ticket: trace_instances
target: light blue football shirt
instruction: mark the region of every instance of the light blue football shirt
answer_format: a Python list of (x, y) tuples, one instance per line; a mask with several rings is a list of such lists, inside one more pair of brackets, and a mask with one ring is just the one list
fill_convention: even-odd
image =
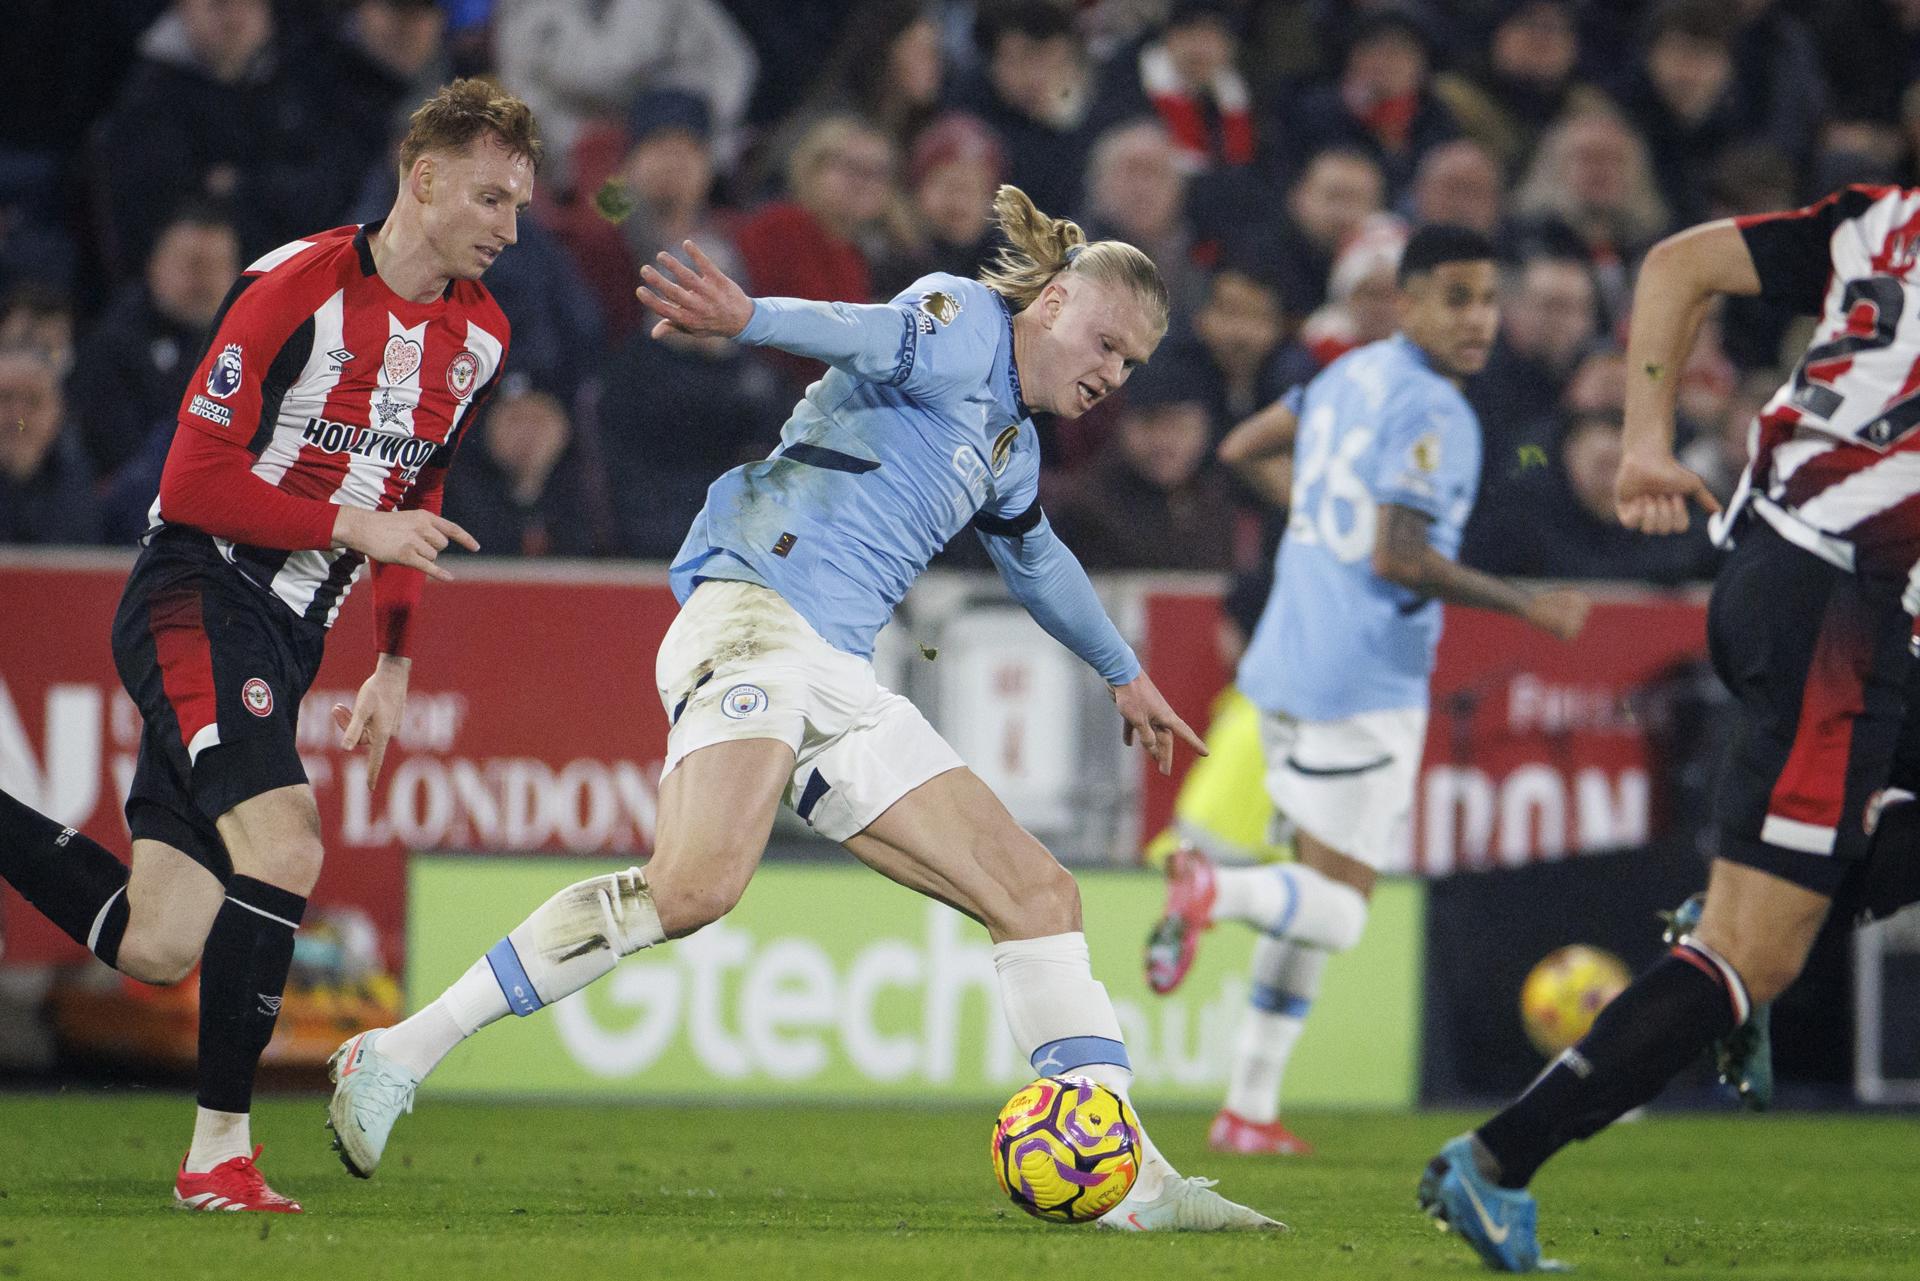
[(777, 591), (826, 641), (845, 652), (870, 658), (877, 634), (931, 558), (979, 513), (1011, 521), (1038, 500), (1039, 445), (1019, 391), (1013, 359), (1011, 314), (998, 294), (976, 281), (938, 272), (918, 280), (883, 309), (761, 298), (740, 342), (794, 347), (781, 334), (800, 328), (845, 323), (842, 345), (854, 355), (809, 387), (782, 430), (781, 444), (767, 459), (730, 470), (714, 483), (671, 567), (671, 586), (682, 603), (704, 578), (755, 582)]
[(1440, 554), (1454, 558), (1475, 497), (1482, 457), (1478, 420), (1457, 386), (1434, 370), (1424, 352), (1401, 334), (1340, 357), (1308, 384), (1299, 400), (1289, 524), (1277, 555), (1276, 582), (1238, 671), (1237, 684), (1259, 707), (1306, 720), (1337, 720), (1367, 712), (1424, 707), (1442, 620), (1442, 605), (1378, 577), (1371, 568), (1379, 506), (1392, 502), (1429, 515), (1428, 541)]

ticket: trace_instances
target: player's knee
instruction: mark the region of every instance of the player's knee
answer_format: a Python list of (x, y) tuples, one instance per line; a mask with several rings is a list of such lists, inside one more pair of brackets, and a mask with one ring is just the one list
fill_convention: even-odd
[(1017, 886), (1010, 887), (1006, 905), (1000, 914), (1005, 919), (985, 921), (997, 938), (1035, 938), (1079, 931), (1082, 927), (1081, 902), (1077, 882), (1067, 869), (1049, 857)]
[(1368, 916), (1368, 898), (1352, 886), (1335, 882), (1329, 894), (1329, 910), (1326, 925), (1326, 949), (1335, 952), (1344, 952), (1358, 945), (1363, 935)]
[(324, 861), (324, 846), (315, 833), (311, 836), (284, 837), (271, 845), (255, 849), (245, 868), (236, 863), (236, 870), (256, 879), (303, 896), (310, 892), (317, 881)]
[(187, 977), (197, 963), (204, 940), (183, 938), (176, 935), (155, 933), (138, 934), (130, 929), (115, 957), (115, 966), (120, 972), (141, 982), (158, 986), (174, 985)]

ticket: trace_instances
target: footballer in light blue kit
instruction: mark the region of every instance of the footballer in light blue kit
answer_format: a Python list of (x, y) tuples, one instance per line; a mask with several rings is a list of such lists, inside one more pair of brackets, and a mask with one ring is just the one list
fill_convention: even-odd
[[(1226, 1102), (1208, 1134), (1216, 1150), (1295, 1155), (1312, 1149), (1279, 1120), (1281, 1078), (1331, 955), (1352, 948), (1362, 935), (1374, 882), (1382, 871), (1403, 871), (1443, 603), (1508, 611), (1568, 641), (1581, 631), (1590, 602), (1576, 591), (1533, 592), (1455, 563), (1462, 531), (1473, 506), (1481, 462), (1480, 429), (1459, 385), (1485, 364), (1497, 327), (1495, 248), (1479, 232), (1433, 224), (1413, 233), (1398, 264), (1400, 332), (1340, 357), (1307, 385), (1235, 429), (1221, 445), (1220, 456), (1289, 513), (1272, 592), (1238, 669), (1237, 685), (1260, 710), (1267, 793), (1293, 830), (1297, 862), (1218, 869), (1198, 851), (1179, 850), (1168, 859), (1169, 903), (1150, 940), (1146, 960), (1150, 986), (1169, 992), (1185, 977), (1201, 934), (1219, 920), (1243, 921), (1259, 930), (1248, 1013), (1235, 1049)], [(1272, 463), (1291, 450), (1291, 485), (1281, 493)]]
[[(1039, 507), (1034, 410), (1075, 417), (1121, 386), (1156, 347), (1167, 326), (1166, 288), (1148, 257), (1120, 241), (1086, 243), (1077, 225), (1041, 214), (1017, 188), (1001, 187), (994, 209), (1011, 247), (977, 280), (933, 274), (879, 306), (749, 297), (688, 241), (690, 266), (668, 255), (643, 271), (642, 301), (661, 317), (654, 331), (723, 337), (819, 359), (830, 367), (797, 404), (772, 455), (716, 479), (670, 570), (681, 610), (656, 655), (656, 686), (670, 726), (660, 791), (655, 851), (649, 865), (567, 886), (505, 937), (437, 1000), (401, 1025), (356, 1036), (337, 1051), (331, 1120), (347, 1168), (369, 1177), (417, 1084), (456, 1043), (509, 1012), (526, 1016), (611, 971), (620, 956), (691, 933), (730, 911), (759, 863), (779, 803), (886, 876), (950, 904), (987, 926), (1012, 1037), (1039, 1075), (1080, 1074), (1127, 1096), (1133, 1073), (1107, 991), (1092, 977), (1074, 880), (1010, 814), (907, 700), (878, 686), (870, 660), (876, 635), (936, 551), (971, 525), (1011, 591), (1042, 626), (1107, 680), (1126, 728), (1168, 771), (1177, 739), (1204, 753), (1204, 744), (1168, 707)], [(1139, 1179), (1099, 1222), (1127, 1230), (1261, 1229), (1281, 1225), (1177, 1173), (1144, 1136)]]

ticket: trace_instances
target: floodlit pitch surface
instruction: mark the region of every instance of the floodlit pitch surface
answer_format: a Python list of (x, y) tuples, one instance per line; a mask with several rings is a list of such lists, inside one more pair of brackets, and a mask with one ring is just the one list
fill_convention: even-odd
[[(1322, 1152), (1309, 1159), (1221, 1158), (1203, 1152), (1204, 1113), (1146, 1110), (1156, 1139), (1185, 1170), (1220, 1177), (1222, 1189), (1292, 1223), (1289, 1235), (1154, 1238), (1042, 1224), (1000, 1201), (986, 1157), (991, 1109), (569, 1106), (429, 1100), (401, 1123), (386, 1165), (373, 1182), (352, 1180), (327, 1149), (320, 1097), (264, 1100), (254, 1122), (272, 1182), (307, 1205), (305, 1216), (184, 1214), (170, 1207), (169, 1182), (191, 1107), (184, 1096), (72, 1093), (0, 1098), (0, 1277), (122, 1280), (183, 1277), (255, 1281), (507, 1278), (884, 1278), (888, 1281), (1213, 1278), (1394, 1278), (1486, 1275), (1459, 1241), (1439, 1234), (1414, 1208), (1414, 1181), (1430, 1152), (1469, 1122), (1467, 1116), (1305, 1113), (1289, 1118)], [(1920, 1262), (1920, 1133), (1912, 1116), (1747, 1116), (1658, 1115), (1566, 1152), (1538, 1181), (1547, 1254), (1578, 1264), (1581, 1277), (1913, 1278)]]

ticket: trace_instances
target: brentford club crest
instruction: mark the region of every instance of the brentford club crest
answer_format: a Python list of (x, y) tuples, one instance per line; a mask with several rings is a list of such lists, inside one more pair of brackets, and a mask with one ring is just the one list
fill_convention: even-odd
[(241, 690), (242, 699), (248, 711), (258, 717), (268, 717), (273, 711), (273, 697), (271, 689), (262, 678), (251, 678), (245, 682)]
[(466, 399), (472, 391), (477, 378), (479, 367), (478, 359), (471, 351), (463, 350), (450, 361), (447, 370), (447, 381), (449, 388), (457, 398)]

